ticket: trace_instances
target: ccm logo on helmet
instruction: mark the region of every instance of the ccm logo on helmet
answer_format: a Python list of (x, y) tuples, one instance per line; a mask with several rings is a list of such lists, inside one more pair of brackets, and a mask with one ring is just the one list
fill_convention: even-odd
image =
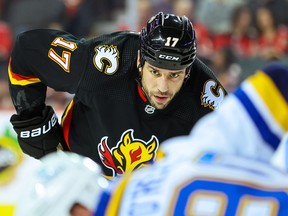
[(160, 54), (159, 57), (161, 59), (169, 60), (174, 61), (179, 61), (180, 59), (180, 57), (171, 56), (162, 54)]
[(36, 128), (31, 130), (23, 131), (21, 131), (20, 136), (22, 138), (37, 137), (41, 135), (43, 135), (47, 133), (54, 127), (58, 120), (58, 119), (55, 113), (54, 113), (52, 117), (46, 124), (41, 127)]

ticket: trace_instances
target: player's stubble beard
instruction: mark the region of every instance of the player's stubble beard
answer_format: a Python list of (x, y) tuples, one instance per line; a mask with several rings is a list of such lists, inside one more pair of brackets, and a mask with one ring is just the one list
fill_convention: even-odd
[(157, 109), (163, 109), (167, 107), (167, 106), (171, 101), (174, 97), (174, 96), (176, 96), (169, 93), (170, 92), (166, 93), (157, 92), (159, 96), (160, 95), (167, 96), (169, 99), (166, 104), (162, 104), (164, 105), (160, 107), (156, 105), (156, 104), (152, 99), (152, 98), (155, 94), (155, 92), (153, 92), (149, 91), (146, 85), (145, 81), (143, 81), (142, 74), (143, 72), (141, 67), (138, 67), (139, 71), (139, 80), (141, 84), (141, 87), (143, 91), (151, 105)]

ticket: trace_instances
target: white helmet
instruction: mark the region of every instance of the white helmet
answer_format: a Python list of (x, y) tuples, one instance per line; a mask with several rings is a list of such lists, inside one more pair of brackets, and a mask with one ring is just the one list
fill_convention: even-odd
[(69, 216), (71, 208), (77, 203), (82, 205), (93, 212), (99, 200), (101, 192), (108, 186), (108, 182), (105, 178), (101, 176), (101, 168), (92, 160), (74, 153), (69, 153), (60, 151), (51, 153), (41, 159), (44, 165), (32, 172), (31, 180), (31, 184), (28, 185), (23, 195), (23, 201), (16, 209), (16, 216)]

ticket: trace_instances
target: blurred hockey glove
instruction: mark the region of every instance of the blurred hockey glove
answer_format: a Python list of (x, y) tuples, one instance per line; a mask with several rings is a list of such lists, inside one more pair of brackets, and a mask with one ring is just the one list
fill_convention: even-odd
[(63, 137), (62, 128), (58, 123), (58, 119), (56, 114), (51, 106), (46, 106), (43, 111), (41, 116), (37, 116), (27, 120), (22, 120), (20, 115), (15, 114), (11, 116), (10, 121), (12, 123), (13, 127), (16, 132), (18, 136), (18, 141), (21, 148), (23, 152), (37, 159), (38, 159), (47, 154), (51, 152), (57, 151), (57, 149), (68, 150)]

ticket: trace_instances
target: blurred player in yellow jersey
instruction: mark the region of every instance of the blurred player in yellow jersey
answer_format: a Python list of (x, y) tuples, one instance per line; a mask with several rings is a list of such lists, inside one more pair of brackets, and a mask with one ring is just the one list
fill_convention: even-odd
[(17, 203), (23, 201), (23, 197), (20, 196), (21, 192), (25, 187), (27, 181), (31, 181), (27, 177), (31, 171), (42, 163), (33, 158), (23, 154), (18, 144), (12, 138), (6, 137), (0, 137), (0, 216), (13, 216)]
[(30, 175), (31, 179), (21, 197), (25, 197), (17, 207), (15, 216), (118, 216), (160, 216), (175, 215), (179, 216), (190, 215), (229, 216), (233, 215), (246, 216), (288, 216), (288, 197), (287, 193), (288, 183), (288, 174), (277, 169), (269, 164), (253, 159), (249, 159), (231, 154), (222, 154), (211, 152), (198, 152), (198, 157), (193, 160), (187, 157), (180, 157), (176, 160), (167, 158), (152, 165), (114, 179), (110, 181), (101, 176), (100, 167), (92, 160), (73, 153), (56, 152), (47, 155), (42, 159), (43, 165), (33, 171)]
[(206, 149), (224, 153), (235, 154), (247, 157), (251, 157), (268, 162), (271, 158), (278, 146), (284, 134), (288, 132), (288, 65), (283, 63), (273, 62), (258, 70), (242, 82), (240, 86), (224, 100), (220, 108), (214, 112), (202, 118), (194, 127), (189, 136), (184, 136), (171, 139), (164, 144), (162, 142), (162, 149), (169, 157), (181, 155), (182, 156), (186, 155), (192, 157), (196, 149)]

